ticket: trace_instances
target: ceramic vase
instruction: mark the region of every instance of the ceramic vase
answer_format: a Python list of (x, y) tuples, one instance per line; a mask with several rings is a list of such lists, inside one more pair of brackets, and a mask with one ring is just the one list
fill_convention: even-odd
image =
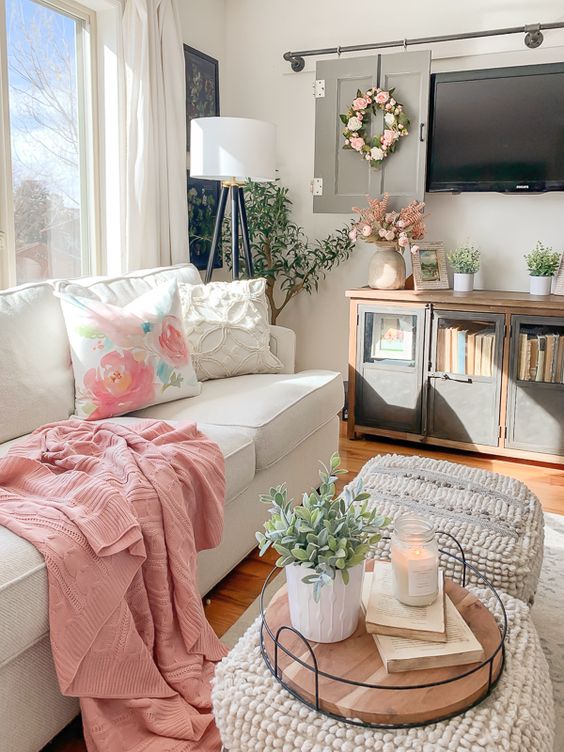
[(460, 273), (454, 272), (454, 283), (453, 288), (455, 292), (469, 292), (473, 290), (474, 286), (474, 273)]
[(397, 246), (393, 243), (376, 242), (374, 245), (376, 249), (370, 261), (368, 273), (368, 284), (371, 288), (385, 290), (390, 290), (403, 289), (405, 286), (406, 274), (406, 268), (404, 259), (402, 254), (397, 250)]
[(545, 296), (550, 295), (551, 291), (552, 276), (532, 276), (531, 274), (530, 279), (530, 295)]
[(330, 643), (341, 641), (353, 634), (358, 624), (361, 601), (361, 594), (364, 563), (349, 569), (349, 582), (345, 586), (340, 572), (337, 572), (334, 580), (321, 588), (319, 602), (315, 601), (313, 595), (313, 585), (301, 582), (312, 570), (293, 564), (285, 567), (291, 623), (305, 638), (314, 642)]

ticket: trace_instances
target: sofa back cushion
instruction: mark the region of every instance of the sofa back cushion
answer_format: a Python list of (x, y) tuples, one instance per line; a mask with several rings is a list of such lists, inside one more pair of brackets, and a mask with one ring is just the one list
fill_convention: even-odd
[(124, 306), (146, 293), (171, 280), (176, 280), (179, 285), (183, 283), (200, 284), (201, 280), (198, 270), (192, 264), (182, 264), (174, 266), (158, 268), (131, 273), (125, 276), (110, 278), (100, 278), (92, 280), (77, 280), (79, 284), (91, 290), (102, 301), (113, 305)]
[(1, 398), (0, 423), (0, 443), (28, 433), (43, 424), (67, 418), (74, 410), (74, 387), (68, 339), (60, 305), (50, 283), (40, 283), (0, 292), (0, 376)]

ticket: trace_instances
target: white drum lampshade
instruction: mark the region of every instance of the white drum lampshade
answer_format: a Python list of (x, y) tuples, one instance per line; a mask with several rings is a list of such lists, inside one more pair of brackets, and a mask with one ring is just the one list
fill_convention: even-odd
[(194, 118), (191, 122), (190, 151), (190, 177), (217, 180), (231, 180), (244, 181), (249, 178), (256, 182), (266, 182), (275, 180), (276, 128), (274, 124), (254, 119), (227, 117)]

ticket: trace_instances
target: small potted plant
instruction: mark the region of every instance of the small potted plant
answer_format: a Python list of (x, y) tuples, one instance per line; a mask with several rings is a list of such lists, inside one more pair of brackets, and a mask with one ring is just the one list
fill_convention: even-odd
[(474, 276), (478, 271), (480, 267), (480, 252), (478, 248), (470, 244), (464, 244), (459, 246), (447, 256), (450, 264), (454, 272), (454, 284), (453, 288), (455, 292), (468, 292), (473, 290), (474, 286)]
[(535, 247), (529, 254), (525, 254), (525, 258), (530, 276), (530, 294), (542, 296), (549, 295), (551, 291), (551, 284), (552, 278), (558, 269), (560, 261), (560, 253), (553, 251), (552, 247), (544, 246), (539, 240)]
[(261, 501), (270, 505), (270, 517), (264, 525), (264, 532), (256, 533), (261, 555), (272, 545), (279, 555), (276, 565), (285, 569), (292, 626), (308, 639), (318, 642), (335, 642), (348, 638), (355, 630), (358, 623), (364, 562), (371, 548), (381, 537), (380, 530), (389, 523), (389, 519), (381, 516), (367, 505), (368, 493), (363, 492), (361, 480), (352, 488), (346, 487), (340, 496), (336, 496), (335, 482), (338, 476), (347, 471), (340, 469), (340, 456), (336, 453), (331, 456), (329, 468), (322, 465), (319, 489), (303, 495), (302, 503), (296, 506), (288, 499), (285, 485), (270, 489), (269, 493), (261, 497)]

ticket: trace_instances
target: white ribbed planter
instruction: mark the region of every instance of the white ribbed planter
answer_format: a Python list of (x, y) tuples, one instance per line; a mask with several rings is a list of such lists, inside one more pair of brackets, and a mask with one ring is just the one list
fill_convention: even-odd
[(317, 604), (313, 597), (313, 586), (301, 581), (311, 571), (298, 565), (293, 564), (285, 567), (291, 621), (293, 627), (309, 640), (316, 642), (336, 642), (347, 638), (356, 630), (359, 617), (364, 563), (349, 570), (349, 582), (346, 586), (339, 572), (333, 582), (321, 588), (320, 600)]
[(473, 290), (474, 284), (474, 274), (464, 273), (458, 273), (454, 272), (454, 283), (453, 288), (455, 292), (468, 292)]
[(543, 296), (550, 295), (551, 291), (552, 276), (534, 276), (530, 275), (530, 294), (532, 295)]

